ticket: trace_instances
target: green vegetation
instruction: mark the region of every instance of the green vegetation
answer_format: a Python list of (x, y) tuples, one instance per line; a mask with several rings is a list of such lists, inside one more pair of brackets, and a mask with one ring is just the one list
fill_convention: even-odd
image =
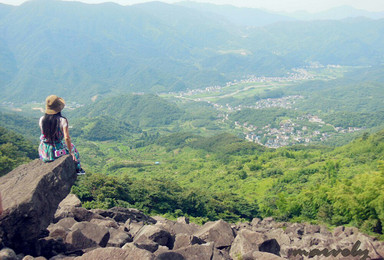
[(144, 95), (124, 95), (116, 97), (103, 99), (95, 103), (77, 110), (71, 114), (74, 118), (86, 118), (102, 116), (106, 116), (115, 118), (121, 121), (130, 122), (141, 127), (152, 127), (156, 126), (159, 127), (170, 124), (183, 116), (183, 111), (181, 110), (175, 105), (155, 95), (149, 94)]
[[(168, 214), (167, 216), (176, 217), (182, 214), (193, 217), (198, 223), (223, 218), (229, 221), (248, 220), (256, 216), (264, 217), (271, 216), (283, 221), (304, 221), (334, 225), (354, 225), (371, 234), (382, 234), (381, 226), (383, 222), (382, 202), (384, 179), (384, 131), (374, 134), (365, 134), (360, 138), (343, 147), (333, 148), (314, 146), (295, 146), (273, 150), (256, 145), (226, 134), (210, 137), (203, 137), (193, 134), (181, 133), (160, 137), (142, 147), (123, 149), (129, 145), (129, 141), (117, 144), (107, 143), (91, 144), (103, 153), (104, 166), (97, 168), (89, 164), (88, 159), (84, 160), (86, 168), (98, 173), (80, 179), (73, 191), (81, 197), (87, 207), (109, 207), (119, 205), (137, 207), (151, 214)], [(81, 143), (82, 147), (87, 147), (89, 143)], [(118, 152), (108, 147), (117, 147)], [(191, 195), (194, 200), (192, 204)]]
[[(270, 76), (283, 76), (293, 68), (303, 67), (310, 63), (335, 64), (350, 66), (374, 66), (382, 63), (384, 41), (381, 36), (383, 21), (357, 18), (338, 21), (296, 21), (272, 23), (287, 19), (277, 15), (267, 14), (267, 23), (259, 23), (267, 13), (251, 10), (251, 14), (236, 14), (237, 19), (233, 20), (231, 15), (214, 15), (199, 8), (190, 8), (177, 4), (168, 4), (156, 2), (129, 6), (121, 6), (111, 3), (91, 5), (78, 2), (62, 1), (31, 1), (21, 6), (0, 5), (0, 30), (2, 34), (0, 45), (0, 83), (2, 87), (1, 101), (13, 101), (23, 103), (42, 100), (41, 93), (50, 93), (53, 88), (59, 96), (79, 102), (90, 102), (91, 98), (120, 95), (135, 92), (155, 93), (205, 88), (209, 86), (222, 85), (229, 81), (242, 78), (247, 75)], [(241, 23), (236, 26), (239, 16), (242, 21), (256, 18), (258, 25), (274, 24), (261, 27), (249, 27)], [(229, 8), (229, 13), (239, 11), (235, 8)], [(36, 23), (46, 25), (43, 27), (32, 25)]]
[(38, 157), (37, 151), (37, 147), (27, 140), (22, 136), (4, 128), (0, 126), (0, 176), (4, 175), (10, 171), (14, 168), (20, 165)]
[(75, 130), (71, 131), (71, 135), (75, 137), (80, 137), (92, 141), (100, 141), (115, 140), (115, 141), (132, 136), (133, 133), (139, 133), (141, 130), (135, 127), (127, 122), (118, 120), (108, 116), (101, 116), (97, 117), (77, 120), (72, 121)]
[(1, 126), (8, 129), (13, 131), (23, 136), (37, 144), (39, 140), (40, 132), (39, 126), (38, 123), (38, 117), (34, 120), (28, 117), (25, 117), (17, 113), (13, 113), (5, 112), (0, 111), (0, 126)]

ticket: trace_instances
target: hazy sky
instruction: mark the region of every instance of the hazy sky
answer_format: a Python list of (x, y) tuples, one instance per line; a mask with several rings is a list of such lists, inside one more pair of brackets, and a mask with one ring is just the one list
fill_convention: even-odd
[[(344, 5), (348, 5), (360, 9), (372, 11), (384, 11), (384, 0), (192, 0), (196, 2), (207, 2), (217, 4), (228, 4), (238, 6), (260, 8), (275, 11), (285, 11), (289, 12), (301, 10), (305, 10), (311, 12), (316, 12)], [(124, 5), (154, 1), (152, 0), (80, 0), (83, 2), (90, 3), (115, 2)], [(16, 5), (23, 3), (26, 0), (0, 0), (1, 3)], [(161, 0), (159, 1), (171, 3), (178, 2), (181, 0)]]

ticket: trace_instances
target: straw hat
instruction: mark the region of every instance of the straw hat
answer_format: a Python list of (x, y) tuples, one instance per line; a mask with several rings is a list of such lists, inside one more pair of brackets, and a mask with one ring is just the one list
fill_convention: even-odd
[(62, 110), (65, 106), (65, 100), (55, 95), (51, 95), (46, 98), (46, 109), (45, 113), (48, 114), (53, 115), (51, 114), (56, 114), (62, 111)]

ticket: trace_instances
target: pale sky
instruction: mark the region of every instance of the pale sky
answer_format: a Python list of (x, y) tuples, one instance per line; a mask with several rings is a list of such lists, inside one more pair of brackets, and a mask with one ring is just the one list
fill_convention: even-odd
[[(380, 12), (378, 11), (384, 11), (384, 0), (267, 0), (197, 0), (192, 0), (196, 2), (204, 2), (216, 4), (227, 4), (242, 7), (248, 7), (259, 8), (274, 11), (282, 11), (289, 12), (305, 10), (311, 12), (317, 12), (344, 5), (348, 5), (358, 9)], [(81, 2), (91, 3), (93, 4), (105, 2), (114, 2), (123, 5), (129, 5), (137, 3), (150, 2), (154, 0), (81, 0)], [(0, 0), (0, 3), (15, 5), (18, 5), (26, 1), (24, 0)], [(178, 2), (182, 0), (161, 0), (159, 1), (170, 3)]]

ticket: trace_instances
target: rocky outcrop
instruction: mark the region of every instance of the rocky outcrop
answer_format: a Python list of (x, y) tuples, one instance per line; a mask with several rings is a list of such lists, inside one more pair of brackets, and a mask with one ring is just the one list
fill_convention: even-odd
[[(70, 193), (59, 205), (60, 200), (66, 195), (76, 176), (74, 176), (73, 162), (68, 157), (51, 164), (30, 163), (29, 167), (33, 166), (40, 169), (40, 175), (35, 173), (34, 178), (24, 176), (29, 174), (28, 167), (16, 169), (17, 174), (11, 173), (6, 182), (1, 182), (0, 186), (3, 192), (12, 192), (9, 185), (17, 186), (21, 183), (27, 186), (26, 181), (33, 183), (34, 189), (25, 189), (26, 194), (21, 194), (23, 190), (14, 191), (15, 202), (11, 201), (4, 194), (6, 211), (1, 218), (2, 241), (8, 248), (0, 249), (0, 259), (21, 260), (92, 260), (103, 259), (129, 260), (133, 259), (164, 260), (241, 260), (315, 259), (384, 259), (384, 242), (360, 233), (358, 229), (347, 227), (337, 227), (331, 232), (322, 226), (299, 223), (278, 223), (271, 218), (259, 219), (255, 218), (250, 222), (230, 224), (222, 220), (207, 223), (201, 226), (189, 222), (188, 218), (179, 218), (176, 222), (162, 217), (150, 217), (135, 209), (117, 208), (106, 210), (89, 210), (82, 208), (79, 199)], [(51, 193), (62, 198), (52, 198)], [(49, 215), (41, 216), (40, 211)], [(42, 209), (43, 205), (49, 208)], [(40, 176), (38, 182), (36, 175)], [(54, 186), (57, 190), (53, 191)]]
[(33, 252), (33, 248), (30, 244), (35, 241), (53, 220), (54, 215), (60, 202), (67, 196), (76, 179), (75, 166), (71, 157), (66, 156), (50, 163), (44, 163), (39, 160), (32, 161), (31, 163), (20, 166), (6, 175), (0, 178), (0, 188), (3, 199), (3, 206), (5, 211), (0, 218), (0, 238), (2, 243), (18, 252)]

